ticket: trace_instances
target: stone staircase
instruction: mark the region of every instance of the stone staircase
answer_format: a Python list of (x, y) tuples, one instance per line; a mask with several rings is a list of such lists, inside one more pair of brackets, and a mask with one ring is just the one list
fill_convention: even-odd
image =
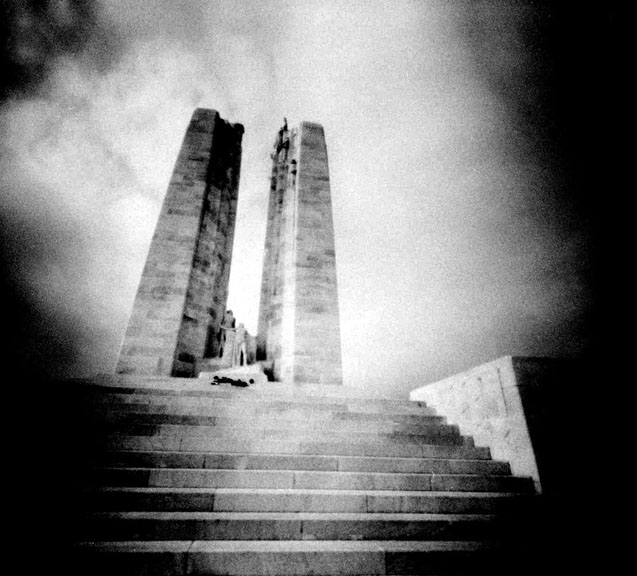
[(81, 400), (82, 435), (89, 456), (78, 476), (78, 498), (74, 508), (72, 565), (79, 574), (225, 574), (229, 575), (286, 574), (521, 574), (537, 565), (536, 519), (539, 500), (531, 479), (512, 476), (508, 463), (491, 460), (488, 448), (474, 446), (473, 441), (421, 403), (367, 397), (342, 387), (292, 388), (272, 383), (239, 388), (181, 379), (137, 379), (121, 377), (77, 384), (75, 393)]

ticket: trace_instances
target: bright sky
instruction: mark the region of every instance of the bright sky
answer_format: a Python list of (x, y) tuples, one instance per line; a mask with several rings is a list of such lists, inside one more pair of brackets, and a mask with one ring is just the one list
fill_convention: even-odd
[[(331, 175), (345, 381), (352, 386), (382, 388), (397, 394), (503, 355), (574, 356), (587, 346), (586, 317), (592, 300), (586, 277), (588, 238), (563, 190), (565, 178), (537, 121), (546, 84), (542, 48), (533, 27), (540, 17), (526, 4), (509, 2), (478, 3), (421, 1), (271, 2), (111, 0), (98, 3), (101, 37), (110, 52), (93, 39), (86, 53), (60, 52), (51, 62), (45, 89), (8, 102), (1, 111), (5, 133), (4, 212), (39, 224), (52, 256), (25, 263), (16, 272), (29, 287), (31, 298), (42, 308), (55, 308), (66, 321), (76, 324), (81, 344), (66, 372), (88, 374), (113, 370), (147, 251), (184, 131), (194, 107), (215, 108), (223, 118), (246, 126), (229, 306), (252, 333), (256, 332), (272, 141), (285, 116), (292, 126), (304, 120), (319, 122), (325, 127)], [(21, 58), (45, 58), (26, 35)], [(73, 15), (62, 1), (56, 17), (63, 25)]]

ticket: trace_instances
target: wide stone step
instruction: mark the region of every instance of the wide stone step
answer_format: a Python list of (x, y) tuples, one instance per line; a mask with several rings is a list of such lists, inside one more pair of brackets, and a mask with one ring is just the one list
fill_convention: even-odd
[(362, 390), (344, 386), (328, 386), (324, 385), (310, 386), (304, 385), (300, 386), (270, 383), (251, 385), (247, 387), (239, 387), (227, 385), (212, 385), (211, 380), (171, 378), (163, 381), (153, 378), (144, 377), (136, 381), (105, 384), (98, 384), (94, 380), (82, 382), (75, 381), (74, 393), (94, 396), (112, 394), (135, 394), (155, 396), (203, 397), (222, 398), (261, 401), (283, 401), (317, 403), (341, 403), (346, 402), (373, 405), (412, 405), (419, 401), (380, 396), (366, 393)]
[(139, 436), (163, 436), (187, 438), (250, 439), (293, 439), (299, 441), (336, 441), (346, 438), (352, 441), (361, 441), (373, 439), (393, 441), (403, 443), (446, 444), (473, 446), (472, 438), (461, 436), (457, 427), (448, 425), (436, 425), (422, 428), (417, 432), (385, 432), (371, 431), (363, 432), (351, 430), (347, 431), (303, 427), (295, 428), (260, 428), (247, 424), (243, 427), (194, 426), (175, 424), (161, 424), (157, 425), (129, 423), (105, 423), (95, 426), (96, 432), (106, 434), (123, 434)]
[(127, 405), (127, 410), (113, 412), (109, 410), (95, 411), (93, 415), (94, 419), (101, 422), (118, 423), (125, 424), (211, 426), (236, 429), (250, 427), (290, 429), (289, 428), (313, 430), (331, 429), (342, 431), (365, 431), (388, 432), (396, 431), (417, 433), (426, 432), (436, 426), (446, 425), (443, 416), (399, 416), (391, 417), (386, 415), (346, 413), (312, 415), (302, 414), (294, 418), (289, 417), (283, 418), (278, 415), (253, 415), (248, 418), (243, 414), (234, 417), (162, 412), (138, 411), (130, 408), (138, 405)]
[(351, 410), (339, 408), (333, 409), (306, 407), (274, 407), (260, 404), (234, 405), (229, 406), (213, 402), (204, 402), (192, 398), (190, 402), (181, 401), (148, 403), (149, 402), (96, 402), (90, 401), (83, 403), (91, 412), (97, 414), (164, 414), (178, 416), (199, 416), (211, 418), (248, 419), (272, 419), (295, 420), (371, 422), (384, 421), (403, 423), (425, 423), (429, 420), (435, 422), (445, 422), (445, 417), (435, 414), (434, 409), (422, 408), (406, 411)]
[(83, 504), (86, 510), (103, 511), (189, 511), (222, 512), (320, 512), (379, 513), (496, 514), (524, 511), (538, 502), (538, 497), (530, 493), (446, 492), (422, 492), (361, 490), (355, 491), (285, 489), (225, 489), (179, 488), (102, 487), (86, 490), (82, 495)]
[(117, 468), (96, 468), (90, 477), (94, 485), (111, 486), (168, 487), (218, 488), (262, 488), (328, 490), (386, 490), (409, 491), (448, 491), (529, 492), (533, 490), (532, 479), (510, 476), (497, 476), (450, 474), (423, 474), (313, 471), (197, 469)]
[(407, 423), (411, 421), (418, 423), (427, 418), (432, 418), (438, 421), (445, 421), (444, 417), (436, 414), (433, 409), (395, 410), (380, 411), (375, 409), (366, 410), (356, 409), (349, 410), (342, 407), (332, 408), (309, 406), (304, 407), (292, 406), (277, 406), (241, 404), (226, 405), (217, 403), (201, 402), (196, 399), (188, 403), (184, 400), (167, 403), (114, 402), (110, 403), (96, 402), (88, 402), (87, 408), (94, 413), (112, 413), (125, 414), (129, 412), (142, 413), (248, 419), (256, 418), (265, 419), (332, 421), (336, 420), (361, 422), (366, 421), (390, 421)]
[(503, 475), (510, 474), (510, 465), (505, 462), (486, 460), (474, 460), (368, 457), (243, 454), (182, 452), (159, 452), (107, 451), (101, 455), (99, 462), (107, 467), (161, 468), (230, 469), (313, 470), (359, 472), (384, 472), (454, 474), (480, 474)]
[[(300, 440), (262, 440), (193, 436), (185, 437), (170, 435), (142, 436), (111, 434), (99, 440), (103, 448), (109, 450), (212, 452), (271, 454), (289, 454), (349, 456), (412, 457), (470, 459), (490, 459), (490, 452), (488, 448), (463, 445), (392, 442), (386, 439), (372, 442)], [(463, 438), (467, 443), (470, 439)]]
[(503, 569), (511, 570), (510, 558), (504, 558), (501, 546), (488, 542), (428, 541), (423, 542), (409, 541), (203, 541), (100, 542), (88, 542), (78, 544), (75, 571), (90, 574), (146, 575), (150, 574), (178, 576), (187, 574), (256, 575), (361, 575), (446, 574), (452, 572), (483, 573), (487, 566), (491, 573), (504, 573)]
[(513, 518), (493, 515), (449, 514), (314, 513), (222, 513), (200, 512), (102, 512), (89, 515), (82, 519), (78, 533), (84, 541), (149, 540), (487, 540), (503, 537), (509, 530), (520, 529), (513, 523)]
[(202, 394), (162, 394), (148, 391), (144, 393), (108, 393), (91, 395), (86, 401), (95, 404), (109, 404), (117, 407), (122, 404), (161, 405), (177, 407), (182, 406), (186, 407), (205, 406), (239, 410), (255, 411), (257, 413), (266, 413), (291, 411), (324, 412), (353, 412), (382, 414), (387, 413), (425, 415), (436, 415), (434, 411), (421, 402), (405, 401), (352, 400), (348, 399), (335, 400), (318, 398), (278, 399), (265, 396), (261, 397), (239, 396), (240, 393), (221, 396)]

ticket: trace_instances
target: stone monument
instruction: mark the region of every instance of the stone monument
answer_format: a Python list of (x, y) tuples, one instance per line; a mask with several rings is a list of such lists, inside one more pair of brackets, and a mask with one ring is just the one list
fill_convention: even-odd
[(117, 373), (169, 376), (195, 376), (197, 360), (218, 353), (218, 333), (225, 313), (234, 234), (241, 158), (243, 126), (224, 121), (215, 110), (197, 109), (193, 114), (180, 150), (149, 251), (116, 368)]
[[(525, 359), (508, 358), (412, 392), (413, 403), (342, 385), (339, 316), (331, 203), (325, 138), (321, 125), (304, 122), (296, 129), (281, 128), (275, 144), (267, 224), (258, 339), (258, 354), (280, 384), (267, 383), (261, 364), (251, 365), (257, 342), (225, 307), (234, 228), (243, 128), (223, 121), (215, 111), (196, 110), (187, 132), (153, 239), (119, 361), (118, 372), (142, 375), (80, 379), (49, 388), (66, 413), (55, 409), (48, 430), (61, 435), (47, 469), (54, 469), (61, 505), (48, 515), (70, 519), (70, 529), (60, 530), (61, 562), (71, 574), (246, 574), (511, 574), (571, 573), (573, 554), (554, 572), (555, 544), (564, 542), (564, 495), (572, 494), (573, 478), (563, 466), (551, 467), (573, 442), (573, 433), (555, 435), (556, 427), (545, 429), (544, 407), (554, 409), (556, 399), (547, 392), (560, 387), (568, 370)], [(554, 500), (538, 500), (538, 490), (567, 486)], [(555, 518), (544, 519), (544, 502), (557, 503)], [(150, 375), (200, 376), (196, 379), (154, 378)], [(569, 399), (578, 388), (571, 381), (564, 392)], [(512, 461), (493, 460), (491, 451)]]
[(257, 341), (257, 359), (265, 362), (275, 380), (298, 384), (342, 384), (340, 329), (332, 212), (327, 153), (323, 127), (317, 123), (303, 122), (296, 128), (288, 130), (287, 121), (278, 133), (272, 155), (273, 161), (265, 245)]

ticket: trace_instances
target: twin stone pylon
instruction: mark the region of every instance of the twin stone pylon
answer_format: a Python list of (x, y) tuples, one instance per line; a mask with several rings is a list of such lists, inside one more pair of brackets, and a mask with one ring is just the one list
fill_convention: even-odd
[[(176, 163), (149, 251), (116, 368), (117, 373), (166, 376), (196, 376), (198, 360), (216, 355), (216, 339), (226, 306), (236, 216), (243, 126), (226, 122), (214, 110), (198, 109), (193, 114)], [(296, 384), (342, 384), (340, 331), (332, 213), (327, 154), (323, 128), (315, 123), (303, 122), (296, 129), (281, 128), (275, 142), (266, 234), (257, 343), (257, 355), (275, 380)]]
[(342, 384), (340, 330), (333, 226), (327, 152), (323, 128), (318, 124), (303, 121), (298, 128), (288, 130), (287, 124), (279, 131), (272, 155), (273, 161), (263, 268), (256, 357), (267, 361), (276, 380), (298, 383)]
[(195, 376), (197, 359), (209, 354), (225, 310), (235, 225), (241, 155), (242, 125), (225, 122), (214, 110), (197, 109), (193, 114), (181, 147), (167, 191), (142, 275), (116, 369), (117, 373), (169, 376)]

